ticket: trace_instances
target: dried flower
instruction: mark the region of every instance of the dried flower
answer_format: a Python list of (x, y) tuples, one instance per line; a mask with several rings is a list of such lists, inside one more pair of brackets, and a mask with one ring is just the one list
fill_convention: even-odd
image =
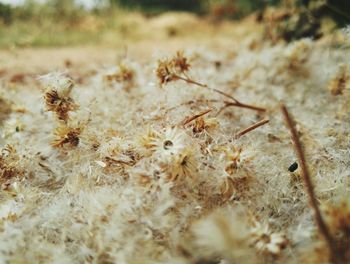
[(39, 79), (45, 86), (47, 91), (56, 91), (58, 95), (58, 97), (62, 98), (69, 97), (70, 94), (75, 84), (73, 80), (65, 74), (63, 73), (57, 72), (53, 72), (55, 73), (50, 73), (46, 75), (39, 77)]
[(240, 158), (242, 150), (242, 148), (238, 148), (234, 147), (230, 148), (225, 147), (224, 149), (226, 165), (225, 166), (225, 171), (231, 176), (238, 167), (241, 160)]
[(218, 126), (219, 124), (218, 120), (215, 118), (207, 118), (199, 117), (199, 118), (195, 120), (195, 121), (192, 125), (192, 130), (194, 134), (203, 133), (201, 132), (205, 131), (209, 133), (213, 132)]
[(68, 114), (70, 111), (74, 111), (78, 109), (78, 106), (70, 96), (71, 91), (74, 87), (74, 83), (72, 79), (61, 73), (53, 73), (40, 77), (39, 80), (43, 82), (46, 87), (44, 97), (46, 105), (47, 110), (56, 113), (58, 119), (67, 122), (69, 117)]
[(259, 223), (255, 223), (255, 225), (253, 229), (252, 227), (251, 233), (252, 239), (252, 243), (256, 248), (258, 251), (266, 254), (270, 254), (276, 256), (280, 255), (281, 251), (288, 245), (288, 241), (286, 237), (281, 233), (277, 233), (271, 232), (268, 225), (263, 226)]
[(253, 254), (252, 250), (249, 246), (249, 231), (247, 225), (247, 220), (243, 212), (239, 209), (236, 211), (218, 211), (213, 213), (196, 223), (193, 228), (193, 232), (195, 235), (196, 244), (200, 247), (201, 253), (205, 256), (220, 256), (230, 261), (227, 263), (257, 263), (257, 260)]
[(68, 113), (71, 111), (74, 111), (78, 109), (78, 105), (76, 104), (75, 103), (73, 99), (67, 96), (61, 98), (56, 90), (50, 90), (45, 93), (44, 97), (46, 104), (48, 112), (49, 111), (55, 112), (59, 120), (61, 120), (67, 122), (69, 117)]
[(114, 69), (110, 72), (104, 75), (105, 80), (109, 82), (113, 82), (126, 83), (131, 86), (134, 82), (135, 78), (135, 71), (129, 67), (124, 64), (120, 63), (117, 69)]
[(201, 84), (195, 81), (188, 77), (187, 72), (188, 72), (190, 68), (190, 63), (189, 65), (188, 60), (183, 54), (183, 52), (179, 51), (175, 54), (175, 56), (174, 57), (161, 60), (158, 61), (158, 66), (156, 70), (156, 74), (159, 80), (160, 85), (167, 84), (168, 82), (175, 81), (180, 79), (186, 82), (191, 84), (195, 84), (202, 87), (206, 87), (206, 85)]
[(7, 145), (6, 147), (1, 150), (0, 161), (0, 183), (3, 183), (8, 180), (14, 177), (23, 175), (23, 173), (19, 166), (20, 157), (18, 155), (15, 148), (11, 145)]
[(178, 128), (173, 128), (169, 127), (165, 129), (165, 131), (159, 136), (157, 136), (157, 140), (152, 143), (154, 145), (152, 149), (158, 153), (159, 155), (168, 154), (175, 155), (181, 152), (185, 147), (186, 134), (181, 130)]
[(178, 51), (174, 57), (172, 59), (172, 63), (174, 68), (177, 73), (181, 73), (186, 74), (189, 70), (191, 66), (188, 62), (188, 59), (184, 56), (184, 52), (182, 51)]
[(103, 156), (116, 156), (125, 151), (131, 148), (131, 147), (128, 141), (123, 137), (117, 136), (115, 136), (111, 138), (111, 139), (100, 146), (100, 152), (102, 155)]
[(138, 140), (141, 147), (151, 151), (156, 149), (158, 143), (156, 142), (161, 138), (161, 134), (159, 133), (155, 130), (149, 127), (148, 127), (146, 131), (146, 133), (141, 135)]
[(140, 141), (145, 148), (151, 151), (151, 154), (154, 153), (154, 157), (159, 161), (159, 166), (165, 171), (166, 171), (170, 180), (175, 180), (184, 178), (188, 176), (192, 176), (196, 170), (196, 161), (195, 156), (193, 151), (187, 143), (186, 145), (186, 135), (183, 131), (176, 127), (174, 128), (168, 126), (162, 134), (153, 130), (148, 129), (147, 134), (141, 137)]
[(187, 118), (182, 122), (183, 126), (185, 126), (190, 123), (191, 123), (192, 129), (195, 134), (203, 132), (205, 129), (208, 133), (209, 132), (213, 130), (218, 126), (218, 122), (216, 118), (206, 118), (203, 116), (213, 111), (210, 109), (200, 113)]
[(133, 171), (137, 177), (137, 181), (139, 185), (145, 187), (149, 190), (156, 190), (156, 191), (160, 189), (166, 179), (166, 176), (162, 173), (161, 169), (157, 164), (153, 163), (145, 162), (141, 162)]
[(169, 82), (174, 81), (179, 79), (175, 72), (174, 71), (172, 61), (167, 59), (163, 59), (165, 60), (159, 60), (158, 62), (158, 66), (156, 70), (156, 74), (159, 80), (159, 82), (161, 85), (166, 84)]
[(337, 95), (342, 95), (345, 89), (349, 89), (350, 85), (350, 74), (348, 68), (346, 64), (340, 64), (338, 68), (338, 72), (337, 73), (331, 80), (329, 84), (329, 89), (332, 95), (336, 96)]
[(181, 181), (189, 177), (190, 178), (194, 177), (197, 171), (197, 161), (195, 157), (195, 154), (193, 150), (189, 148), (185, 148), (177, 153), (167, 153), (161, 157), (160, 166), (166, 171), (168, 175), (168, 179), (171, 181)]
[(56, 129), (54, 133), (57, 137), (52, 143), (51, 143), (53, 147), (60, 148), (66, 145), (72, 147), (77, 147), (80, 141), (79, 136), (81, 132), (81, 128), (78, 127), (76, 128), (69, 127), (65, 125), (61, 125)]

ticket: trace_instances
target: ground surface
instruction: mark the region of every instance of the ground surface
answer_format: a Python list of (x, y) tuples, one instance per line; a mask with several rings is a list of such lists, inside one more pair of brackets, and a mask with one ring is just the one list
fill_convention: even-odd
[[(151, 22), (150, 26), (160, 37), (112, 45), (0, 50), (1, 105), (1, 140), (2, 154), (0, 162), (0, 260), (10, 263), (163, 263), (325, 263), (329, 260), (328, 247), (317, 230), (302, 182), (300, 167), (291, 173), (287, 168), (297, 160), (279, 106), (281, 102), (285, 103), (296, 120), (298, 133), (303, 143), (319, 203), (337, 245), (346, 245), (350, 210), (340, 202), (347, 200), (350, 184), (349, 175), (350, 157), (350, 114), (349, 71), (346, 67), (350, 57), (345, 37), (335, 45), (333, 36), (316, 42), (306, 39), (291, 43), (272, 44), (262, 38), (262, 26), (254, 23), (252, 18), (239, 25), (203, 25), (195, 19), (192, 26), (199, 26), (194, 36), (171, 15)], [(190, 70), (175, 70), (187, 82), (161, 70), (158, 59), (171, 58), (181, 49), (191, 65)], [(226, 95), (233, 96), (242, 103), (266, 109), (261, 111), (238, 107), (229, 107), (220, 112), (226, 101), (235, 102)], [(252, 124), (268, 119), (269, 123), (240, 137), (239, 133)], [(36, 77), (52, 71), (66, 72), (47, 76), (40, 81)], [(62, 104), (71, 107), (67, 117), (62, 115)], [(177, 27), (179, 36), (167, 37)], [(192, 84), (196, 81), (209, 86), (205, 87)], [(70, 78), (76, 83), (72, 89)], [(198, 114), (204, 116), (192, 120)]]

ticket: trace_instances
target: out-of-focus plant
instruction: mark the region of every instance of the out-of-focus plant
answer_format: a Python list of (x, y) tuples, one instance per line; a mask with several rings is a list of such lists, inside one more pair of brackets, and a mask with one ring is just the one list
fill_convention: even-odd
[(0, 22), (4, 23), (5, 24), (10, 24), (13, 18), (13, 11), (9, 5), (0, 3)]
[(18, 21), (25, 21), (40, 24), (44, 22), (50, 21), (55, 23), (57, 22), (65, 24), (72, 26), (82, 20), (88, 13), (88, 11), (76, 4), (74, 0), (49, 0), (42, 4), (32, 0), (27, 0), (22, 6), (18, 6), (14, 7), (7, 5), (0, 4), (0, 19), (2, 18), (8, 24)]
[(200, 13), (203, 11), (203, 3), (207, 1), (199, 0), (166, 0), (168, 1), (160, 0), (109, 0), (112, 6), (119, 6), (127, 8), (136, 8), (141, 10), (149, 14), (154, 14), (166, 11), (175, 10), (179, 10), (195, 12)]

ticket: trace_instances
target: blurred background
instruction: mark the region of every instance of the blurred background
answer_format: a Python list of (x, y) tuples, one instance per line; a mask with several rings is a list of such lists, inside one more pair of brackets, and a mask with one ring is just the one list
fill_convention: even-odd
[[(311, 36), (315, 36), (314, 32), (304, 33), (304, 31), (313, 31), (319, 27), (319, 19), (325, 17), (334, 22), (333, 27), (345, 26), (350, 20), (350, 0), (344, 0), (215, 0), (0, 0), (0, 48), (31, 46), (53, 46), (108, 43), (114, 44), (122, 38), (128, 38), (132, 40), (136, 40), (156, 34), (154, 26), (147, 29), (145, 21), (169, 12), (190, 12), (193, 16), (214, 24), (218, 24), (228, 20), (240, 20), (254, 14), (257, 21), (262, 21), (266, 10), (272, 8), (284, 10), (281, 14), (275, 14), (279, 19), (290, 27), (290, 23), (294, 23), (292, 27), (302, 27), (306, 24), (310, 26), (301, 33), (290, 33), (284, 39)], [(170, 36), (176, 36), (180, 31), (169, 26), (166, 33)], [(181, 19), (189, 19), (188, 15), (184, 17), (171, 17), (181, 23)], [(157, 22), (167, 25), (168, 21), (164, 19)]]

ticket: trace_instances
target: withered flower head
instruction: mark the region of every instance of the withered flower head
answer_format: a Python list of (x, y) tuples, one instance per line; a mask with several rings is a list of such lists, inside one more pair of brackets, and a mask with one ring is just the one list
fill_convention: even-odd
[(168, 180), (173, 181), (181, 181), (187, 178), (193, 178), (197, 171), (197, 162), (194, 151), (188, 147), (182, 150), (177, 153), (171, 154), (165, 154), (162, 158), (160, 165), (163, 169), (164, 168), (168, 175)]
[(118, 69), (110, 73), (108, 73), (103, 77), (109, 82), (120, 82), (120, 83), (124, 82), (129, 83), (133, 83), (135, 78), (135, 71), (129, 67), (124, 64), (120, 63), (118, 66)]
[(74, 81), (69, 77), (62, 73), (55, 72), (40, 77), (39, 80), (46, 86), (44, 97), (47, 111), (55, 112), (59, 120), (67, 122), (68, 118), (68, 112), (76, 110), (78, 106), (70, 96), (71, 91), (74, 86)]
[(219, 123), (218, 122), (216, 118), (208, 118), (200, 117), (196, 119), (192, 127), (192, 129), (194, 133), (200, 133), (204, 131), (211, 132), (216, 128), (217, 128)]
[(185, 73), (189, 71), (191, 65), (188, 62), (188, 60), (184, 55), (183, 51), (178, 51), (174, 57), (172, 59), (172, 64), (176, 72), (181, 73)]
[(53, 72), (43, 76), (39, 77), (39, 79), (45, 86), (47, 91), (52, 90), (56, 90), (59, 96), (60, 97), (68, 97), (70, 94), (75, 84), (73, 80), (64, 73), (57, 72)]
[(271, 231), (267, 225), (264, 226), (259, 223), (256, 223), (256, 226), (252, 229), (251, 233), (252, 237), (252, 243), (258, 251), (265, 254), (269, 254), (274, 256), (278, 256), (284, 248), (288, 245), (288, 241), (286, 237), (281, 233), (276, 233)]
[(159, 60), (158, 62), (158, 66), (156, 70), (156, 74), (159, 80), (159, 82), (162, 86), (162, 84), (166, 84), (169, 82), (174, 81), (179, 79), (174, 71), (173, 65), (171, 61), (167, 59), (163, 59), (165, 60)]
[(157, 147), (159, 143), (158, 142), (161, 137), (161, 134), (149, 127), (148, 127), (146, 131), (146, 133), (142, 134), (139, 138), (139, 142), (140, 146), (146, 149), (155, 150)]
[(45, 93), (44, 97), (46, 105), (47, 110), (56, 113), (58, 119), (66, 122), (67, 121), (69, 117), (68, 113), (71, 111), (74, 111), (78, 109), (78, 105), (75, 103), (73, 99), (68, 96), (64, 97), (60, 96), (57, 91), (58, 90), (50, 90)]
[(239, 166), (241, 159), (241, 155), (242, 149), (240, 148), (233, 147), (231, 148), (224, 148), (225, 158), (226, 164), (225, 171), (230, 175), (232, 175), (234, 172)]
[(1, 150), (0, 159), (0, 183), (1, 183), (14, 177), (22, 174), (22, 172), (18, 167), (18, 163), (20, 159), (14, 147), (10, 145), (7, 145), (6, 147)]
[(52, 146), (57, 148), (62, 147), (66, 145), (72, 147), (77, 147), (80, 141), (79, 136), (81, 132), (81, 128), (77, 127), (78, 128), (73, 128), (63, 125), (57, 128), (54, 133), (57, 137), (51, 144), (52, 144)]

